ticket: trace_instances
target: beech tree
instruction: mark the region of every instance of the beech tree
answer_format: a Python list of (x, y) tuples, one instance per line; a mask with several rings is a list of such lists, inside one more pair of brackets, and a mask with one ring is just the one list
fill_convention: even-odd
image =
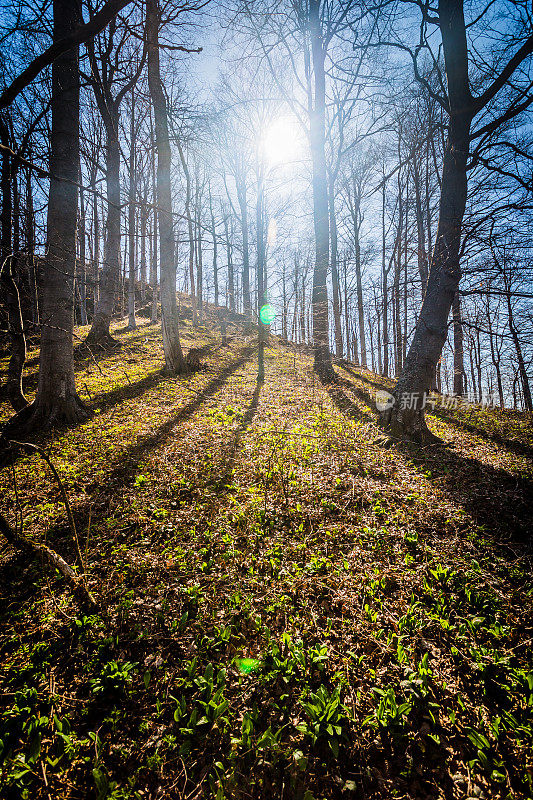
[[(52, 66), (52, 90), (50, 146), (50, 182), (47, 221), (47, 255), (44, 266), (39, 371), (37, 393), (34, 402), (21, 411), (13, 423), (25, 430), (46, 428), (60, 424), (80, 422), (88, 418), (88, 410), (76, 391), (73, 355), (74, 295), (73, 291), (76, 266), (76, 235), (78, 200), (79, 152), (79, 101), (80, 85), (78, 44), (58, 56)], [(59, 41), (72, 35), (80, 23), (78, 7), (69, 0), (53, 0), (53, 39)]]
[(114, 17), (106, 31), (97, 41), (90, 40), (87, 46), (91, 73), (86, 76), (94, 91), (96, 102), (104, 124), (106, 135), (106, 168), (107, 214), (104, 256), (99, 289), (99, 299), (86, 342), (90, 346), (112, 346), (116, 343), (109, 330), (120, 276), (121, 214), (120, 169), (120, 107), (123, 99), (132, 90), (140, 75), (144, 65), (145, 55), (144, 49), (131, 75), (131, 51), (127, 60), (127, 74), (125, 68), (125, 49), (130, 41), (126, 34), (125, 23), (120, 24)]
[[(438, 226), (430, 264), (427, 286), (412, 342), (394, 391), (395, 404), (383, 413), (384, 421), (394, 435), (405, 435), (422, 441), (435, 439), (426, 426), (423, 404), (423, 395), (429, 391), (448, 331), (447, 323), (451, 307), (461, 279), (460, 253), (463, 221), (467, 197), (468, 158), (472, 141), (496, 129), (505, 122), (520, 113), (533, 102), (533, 95), (519, 87), (506, 98), (506, 108), (482, 120), (478, 128), (472, 131), (472, 123), (491, 103), (533, 51), (533, 35), (530, 18), (529, 28), (522, 32), (522, 44), (495, 77), (485, 75), (486, 88), (478, 95), (473, 95), (469, 71), (469, 56), (463, 0), (439, 0), (437, 9), (431, 8), (424, 2), (416, 0), (422, 14), (421, 47), (412, 53), (416, 78), (444, 109), (449, 119), (446, 147), (443, 162)], [(427, 26), (437, 26), (440, 30), (446, 77), (446, 90), (435, 91), (418, 70), (417, 57), (420, 49), (428, 48)], [(401, 403), (401, 397), (414, 396), (415, 402)]]
[(175, 245), (171, 190), (171, 153), (166, 99), (161, 78), (159, 44), (159, 31), (160, 17), (157, 0), (146, 0), (146, 25), (145, 29), (148, 63), (148, 80), (154, 115), (155, 136), (157, 155), (157, 197), (159, 236), (162, 325), (162, 335), (166, 368), (171, 373), (181, 372), (186, 368), (179, 336), (179, 320), (176, 299), (176, 267), (174, 259)]

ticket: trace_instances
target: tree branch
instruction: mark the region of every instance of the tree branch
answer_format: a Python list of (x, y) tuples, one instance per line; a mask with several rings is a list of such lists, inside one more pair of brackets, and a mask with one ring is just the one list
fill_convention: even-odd
[(106, 26), (131, 0), (108, 0), (104, 7), (88, 22), (80, 26), (69, 35), (54, 43), (46, 50), (34, 59), (30, 64), (0, 95), (0, 108), (8, 107), (16, 98), (34, 79), (43, 69), (53, 63), (56, 59), (69, 50), (95, 36), (103, 30)]

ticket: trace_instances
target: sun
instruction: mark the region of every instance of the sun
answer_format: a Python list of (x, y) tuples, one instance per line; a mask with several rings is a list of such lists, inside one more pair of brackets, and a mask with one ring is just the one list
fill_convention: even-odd
[(288, 117), (284, 116), (277, 119), (271, 123), (265, 131), (262, 137), (262, 149), (267, 162), (271, 166), (276, 166), (284, 164), (289, 164), (299, 160), (303, 157), (304, 145), (302, 133), (296, 121)]

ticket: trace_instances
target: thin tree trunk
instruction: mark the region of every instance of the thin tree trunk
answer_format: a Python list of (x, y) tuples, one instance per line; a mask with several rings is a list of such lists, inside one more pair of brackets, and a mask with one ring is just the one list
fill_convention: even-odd
[(195, 208), (196, 242), (196, 256), (197, 278), (197, 300), (200, 319), (202, 319), (203, 309), (203, 264), (202, 241), (201, 216), (201, 202), (199, 186), (199, 181), (197, 181), (196, 199)]
[[(3, 289), (3, 302), (6, 306), (8, 321), (8, 326), (11, 349), (6, 381), (2, 389), (2, 394), (11, 404), (15, 411), (19, 411), (28, 405), (22, 389), (22, 375), (26, 357), (26, 342), (18, 287), (13, 272), (12, 221), (12, 203), (11, 192), (12, 174), (9, 154), (4, 152), (2, 156), (1, 179), (1, 188), (2, 200), (0, 242), (1, 258), (0, 269), (1, 285)], [(7, 129), (2, 120), (0, 127), (2, 142), (7, 145)]]
[(386, 262), (386, 237), (385, 214), (385, 209), (386, 187), (385, 182), (383, 182), (382, 195), (382, 296), (383, 318), (383, 376), (389, 377), (389, 350), (388, 327), (388, 271), (385, 266)]
[(134, 89), (132, 86), (131, 95), (130, 142), (129, 167), (128, 226), (129, 250), (128, 301), (128, 330), (135, 330), (137, 327), (135, 315), (135, 295), (136, 273), (135, 243), (136, 241), (135, 234), (136, 206), (135, 208), (136, 190), (136, 168), (135, 95)]
[(152, 251), (151, 266), (152, 284), (152, 300), (151, 323), (156, 324), (158, 320), (158, 237), (159, 233), (158, 226), (157, 196), (156, 173), (156, 163), (155, 142), (153, 130), (152, 115), (150, 113), (150, 132), (151, 154), (152, 180), (153, 212), (153, 226)]
[(107, 347), (117, 345), (110, 332), (110, 328), (117, 290), (121, 282), (120, 246), (121, 242), (120, 176), (120, 146), (118, 137), (119, 117), (118, 108), (113, 104), (108, 110), (108, 118), (106, 122), (106, 167), (107, 213), (103, 266), (100, 274), (99, 297), (98, 304), (86, 342), (88, 346), (96, 346)]
[(501, 363), (500, 352), (495, 339), (492, 322), (492, 317), (490, 311), (490, 300), (488, 295), (487, 298), (487, 321), (489, 333), (489, 338), (492, 361), (495, 368), (498, 391), (500, 408), (504, 409), (504, 396), (501, 372)]
[(243, 305), (244, 315), (249, 318), (251, 314), (250, 283), (250, 268), (249, 245), (248, 215), (246, 182), (243, 177), (240, 181), (236, 181), (237, 197), (239, 205), (241, 221), (243, 256), (242, 281)]
[(330, 243), (331, 241), (330, 256), (333, 294), (333, 307), (336, 357), (340, 359), (343, 355), (343, 345), (341, 323), (340, 292), (338, 270), (338, 250), (337, 229), (335, 213), (335, 184), (334, 177), (330, 174), (329, 187), (329, 209)]
[(257, 298), (259, 337), (258, 348), (258, 381), (264, 381), (264, 350), (266, 338), (266, 327), (263, 323), (262, 319), (261, 310), (267, 301), (266, 272), (265, 218), (264, 178), (261, 165), (258, 176), (258, 182), (256, 208), (257, 261)]
[(145, 189), (145, 193), (140, 210), (140, 272), (141, 294), (141, 302), (144, 306), (146, 299), (147, 264), (146, 251), (147, 227), (147, 214), (146, 203), (147, 205), (146, 186)]
[(231, 238), (230, 234), (228, 217), (227, 214), (224, 218), (224, 226), (226, 243), (227, 257), (227, 277), (228, 281), (227, 296), (227, 301), (229, 305), (229, 310), (233, 312), (235, 311), (235, 297), (234, 280), (233, 259)]
[(362, 284), (362, 269), (361, 258), (360, 235), (361, 220), (360, 209), (360, 197), (356, 194), (354, 230), (355, 263), (358, 318), (359, 338), (360, 352), (361, 356), (360, 363), (363, 368), (367, 369), (367, 359), (364, 312)]
[(346, 355), (349, 360), (351, 349), (350, 329), (349, 318), (349, 301), (348, 294), (347, 271), (347, 259), (343, 258), (344, 298), (344, 318), (346, 341)]
[(457, 291), (452, 304), (453, 322), (454, 352), (454, 394), (461, 396), (465, 393), (464, 378), (464, 356), (463, 333), (463, 329), (461, 317), (461, 307), (460, 296)]
[[(209, 200), (210, 206), (211, 224), (213, 247), (213, 269), (214, 291), (214, 302), (215, 306), (219, 306), (219, 293), (218, 270), (218, 246), (216, 230), (216, 226), (213, 209), (211, 190), (209, 188)], [(248, 297), (248, 303), (249, 301), (249, 295)]]
[(180, 159), (184, 173), (186, 181), (185, 214), (187, 219), (189, 242), (189, 271), (190, 291), (192, 310), (192, 317), (193, 325), (197, 325), (197, 309), (195, 285), (194, 270), (194, 255), (195, 247), (193, 223), (191, 211), (191, 199), (192, 198), (190, 173), (181, 143), (178, 138), (176, 142)]
[(327, 180), (325, 150), (325, 60), (326, 53), (323, 41), (320, 18), (320, 0), (309, 0), (309, 24), (311, 43), (311, 53), (314, 81), (314, 100), (313, 107), (310, 111), (310, 134), (313, 183), (313, 211), (315, 242), (315, 261), (312, 302), (313, 310), (313, 341), (315, 353), (314, 361), (316, 371), (324, 381), (335, 381), (335, 373), (332, 365), (329, 344), (327, 277), (329, 258), (329, 232)]
[(31, 176), (31, 170), (28, 168), (26, 182), (26, 238), (28, 257), (28, 263), (30, 286), (32, 309), (32, 322), (38, 326), (40, 318), (38, 290), (37, 273), (35, 255), (35, 224), (33, 198), (33, 190)]
[(428, 268), (425, 241), (425, 233), (422, 208), (419, 171), (416, 153), (413, 158), (413, 179), (415, 191), (415, 213), (417, 229), (417, 261), (419, 274), (421, 282), (421, 287), (422, 299), (426, 292), (428, 273)]
[[(87, 325), (87, 292), (86, 257), (86, 241), (85, 218), (85, 201), (83, 189), (80, 189), (80, 207), (79, 224), (78, 228), (79, 232), (79, 262), (80, 268), (78, 271), (78, 280), (80, 295), (80, 323), (83, 327)], [(84, 184), (80, 175), (80, 185)]]
[(179, 318), (176, 300), (176, 266), (174, 258), (174, 236), (171, 191), (171, 157), (166, 100), (161, 80), (158, 33), (159, 19), (157, 0), (146, 0), (146, 32), (148, 63), (148, 82), (154, 113), (156, 144), (158, 158), (157, 175), (157, 205), (159, 210), (161, 295), (162, 317), (162, 334), (166, 368), (173, 373), (184, 371), (185, 365), (179, 337)]
[(511, 293), (509, 289), (506, 293), (506, 301), (508, 314), (509, 328), (516, 351), (523, 394), (524, 405), (528, 413), (533, 414), (533, 405), (529, 380), (526, 369), (521, 345), (515, 323), (513, 310), (511, 300)]
[(99, 287), (100, 235), (98, 205), (98, 197), (96, 193), (96, 168), (95, 166), (91, 187), (93, 191), (92, 219), (93, 229), (93, 308), (92, 313), (94, 319), (99, 298)]

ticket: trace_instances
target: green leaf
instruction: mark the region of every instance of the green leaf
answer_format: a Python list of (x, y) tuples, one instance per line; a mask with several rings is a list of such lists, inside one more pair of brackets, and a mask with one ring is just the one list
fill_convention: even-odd
[(104, 800), (107, 796), (109, 788), (109, 782), (106, 774), (99, 768), (94, 768), (92, 771), (92, 775), (95, 783), (97, 798), (97, 800)]

